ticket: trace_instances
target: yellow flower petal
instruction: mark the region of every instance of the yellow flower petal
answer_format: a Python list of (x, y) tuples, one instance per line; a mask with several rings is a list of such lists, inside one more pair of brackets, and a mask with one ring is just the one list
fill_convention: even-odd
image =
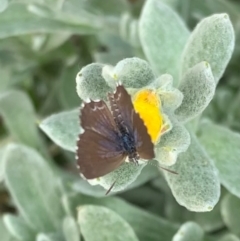
[(159, 97), (156, 91), (148, 89), (143, 89), (136, 93), (133, 100), (133, 104), (135, 109), (139, 114), (146, 126), (149, 134), (153, 143), (156, 143), (160, 137), (163, 124), (163, 117), (160, 110), (161, 110), (161, 102)]

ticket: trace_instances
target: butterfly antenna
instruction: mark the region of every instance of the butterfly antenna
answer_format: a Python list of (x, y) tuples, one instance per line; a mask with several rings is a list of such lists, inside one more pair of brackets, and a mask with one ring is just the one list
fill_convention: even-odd
[[(112, 184), (105, 194), (106, 195), (108, 195), (109, 194), (116, 183), (121, 175), (118, 174), (117, 178), (116, 179)], [(132, 164), (136, 165), (136, 163), (131, 162), (128, 164)]]
[(170, 173), (174, 174), (178, 174), (178, 173), (169, 169), (163, 167), (159, 165), (158, 166), (158, 167), (164, 170), (169, 172)]
[(147, 163), (154, 166), (155, 166), (169, 172), (170, 173), (174, 174), (178, 174), (178, 173), (174, 171), (161, 166), (158, 164), (158, 165), (154, 163), (150, 162)]
[(118, 177), (112, 184), (105, 194), (106, 195), (108, 195), (116, 183), (118, 179)]

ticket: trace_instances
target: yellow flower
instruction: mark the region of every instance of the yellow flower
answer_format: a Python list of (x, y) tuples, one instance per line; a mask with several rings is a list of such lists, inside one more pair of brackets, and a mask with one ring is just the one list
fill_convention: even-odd
[(158, 141), (164, 127), (164, 123), (163, 116), (161, 112), (161, 101), (158, 94), (157, 94), (155, 90), (148, 89), (144, 89), (139, 91), (135, 94), (135, 95), (133, 99), (133, 104), (135, 109), (139, 114), (146, 126), (149, 134), (153, 143), (155, 143)]

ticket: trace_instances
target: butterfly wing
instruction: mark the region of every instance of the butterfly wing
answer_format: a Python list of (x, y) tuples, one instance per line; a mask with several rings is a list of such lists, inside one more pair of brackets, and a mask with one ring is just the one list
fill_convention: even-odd
[(108, 97), (110, 102), (111, 110), (115, 119), (117, 119), (125, 125), (128, 129), (130, 133), (134, 135), (134, 138), (137, 151), (140, 157), (144, 159), (153, 159), (155, 156), (154, 151), (154, 147), (151, 138), (143, 121), (135, 110), (130, 96), (122, 85), (118, 85), (115, 92), (113, 94), (109, 94)]
[(96, 102), (92, 101), (85, 104), (82, 109), (80, 118), (84, 133), (80, 134), (79, 139), (77, 143), (77, 151), (76, 155), (77, 159), (77, 163), (80, 168), (80, 172), (88, 179), (96, 178), (104, 175), (114, 170), (121, 165), (124, 161), (126, 156), (123, 152), (122, 147), (118, 143), (118, 138), (116, 130), (116, 126), (112, 116), (107, 106), (104, 101), (100, 101)]
[(109, 92), (108, 97), (110, 104), (111, 110), (113, 114), (114, 119), (121, 122), (124, 121), (124, 124), (128, 129), (131, 133), (133, 130), (133, 116), (134, 108), (132, 104), (131, 97), (127, 92), (125, 88), (121, 85), (117, 85), (116, 90), (114, 93), (110, 93)]
[(151, 140), (151, 138), (143, 121), (140, 117), (139, 114), (134, 111), (133, 118), (133, 128), (134, 138), (136, 141), (136, 148), (139, 155), (142, 159), (144, 159), (149, 160), (154, 158), (155, 157), (154, 150), (154, 146)]

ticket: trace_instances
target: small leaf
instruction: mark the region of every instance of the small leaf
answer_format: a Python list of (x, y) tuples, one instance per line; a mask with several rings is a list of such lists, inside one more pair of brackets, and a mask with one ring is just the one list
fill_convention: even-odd
[(126, 163), (128, 162), (123, 163), (120, 167), (110, 173), (109, 173), (104, 176), (95, 179), (87, 180), (90, 184), (94, 185), (98, 184), (102, 186), (107, 190), (111, 187), (113, 183), (115, 183), (112, 189), (111, 188), (112, 192), (115, 192), (123, 190), (128, 186), (133, 183), (140, 174), (142, 170), (146, 165), (146, 160), (145, 163), (137, 165), (133, 163)]
[(79, 70), (79, 62), (78, 64), (64, 69), (60, 79), (59, 91), (59, 99), (62, 104), (63, 107), (68, 109), (78, 107), (76, 106), (80, 106), (81, 101), (78, 96), (76, 92), (76, 84), (75, 80), (76, 74)]
[(229, 130), (228, 129), (212, 123), (206, 121), (201, 123), (198, 135), (200, 141), (205, 148), (208, 153), (213, 160), (219, 172), (219, 177), (222, 184), (228, 191), (240, 198), (240, 157), (240, 135)]
[[(33, 108), (32, 104), (28, 96), (24, 92), (17, 90), (11, 90), (0, 94), (0, 111), (9, 130), (12, 136), (21, 142), (27, 145), (42, 151), (45, 155), (46, 151), (44, 148), (37, 129), (36, 122), (35, 112)], [(25, 130), (27, 126), (27, 131)]]
[[(53, 34), (49, 34), (35, 35), (33, 37), (33, 47), (32, 45), (33, 50), (37, 52), (41, 52), (41, 54), (46, 54), (52, 51), (56, 50), (61, 47), (70, 39), (71, 35), (70, 33), (51, 33)], [(74, 84), (74, 80), (76, 72), (75, 72), (73, 77), (74, 78), (68, 81), (72, 81)], [(68, 64), (68, 57), (66, 61)]]
[[(107, 191), (100, 186), (98, 185), (93, 186), (89, 184), (86, 180), (80, 179), (78, 180), (80, 181), (73, 183), (73, 184), (72, 188), (76, 191), (82, 193), (86, 195), (97, 197), (101, 197), (105, 196), (106, 192)], [(155, 166), (147, 165), (142, 171), (141, 173), (133, 183), (128, 186), (123, 190), (121, 191), (126, 191), (140, 186), (149, 181), (155, 178), (160, 174)], [(111, 192), (110, 192), (108, 195), (115, 194)]]
[[(2, 65), (0, 71), (1, 78), (0, 87), (0, 91), (2, 92), (6, 90), (10, 87), (12, 83), (11, 83), (12, 78), (11, 78), (12, 73), (11, 69), (5, 66), (6, 67), (2, 67)], [(0, 50), (0, 53), (4, 56), (2, 52), (4, 51)], [(6, 48), (5, 51), (6, 52), (7, 52)]]
[(7, 228), (13, 237), (14, 237), (18, 240), (26, 241), (30, 241), (34, 240), (36, 235), (36, 231), (32, 230), (25, 222), (21, 217), (16, 216), (9, 214), (6, 215), (5, 214), (3, 220)]
[(210, 65), (212, 69), (213, 75), (217, 84), (222, 75), (231, 57), (234, 48), (234, 44), (235, 40), (233, 27), (228, 15), (224, 13), (225, 14), (216, 14), (209, 17), (203, 19), (196, 27), (190, 36), (187, 43), (182, 55), (182, 75), (185, 75), (189, 68), (190, 68), (202, 61), (207, 61)]
[(212, 73), (210, 66), (207, 62), (201, 62), (189, 70), (182, 79), (180, 83), (179, 89), (184, 95), (182, 103), (175, 113), (180, 121), (187, 121), (199, 115), (208, 105), (212, 99), (214, 95), (216, 85)]
[(65, 217), (63, 221), (63, 230), (64, 236), (66, 241), (80, 241), (80, 234), (79, 230), (78, 225), (74, 219), (73, 217), (69, 216), (67, 217)]
[[(121, 18), (119, 22), (119, 34), (123, 40), (135, 47), (135, 55), (142, 56), (142, 51), (140, 45), (141, 47), (139, 36), (139, 20), (134, 18), (134, 16), (128, 12), (123, 14), (122, 14)], [(140, 50), (139, 52), (137, 51)]]
[(173, 125), (172, 129), (162, 136), (159, 143), (156, 145), (155, 150), (156, 158), (160, 163), (161, 164), (168, 166), (174, 165), (176, 161), (179, 154), (186, 151), (190, 144), (190, 137), (189, 133), (185, 127), (180, 123), (175, 120), (175, 123), (172, 123)]
[(117, 63), (115, 67), (111, 68), (109, 66), (105, 66), (103, 69), (103, 75), (106, 80), (110, 86), (114, 88), (116, 84), (117, 81), (119, 81), (127, 88), (141, 88), (151, 83), (154, 79), (155, 78), (151, 68), (147, 62), (146, 61), (136, 57), (132, 57), (134, 58), (126, 58)]
[(121, 241), (137, 241), (138, 239), (136, 235), (131, 227), (124, 219), (114, 212), (109, 209), (103, 207), (90, 205), (79, 207), (78, 212), (78, 222), (81, 229), (81, 232), (85, 240), (90, 241), (104, 241), (108, 240)]
[(179, 59), (189, 35), (189, 31), (187, 29), (185, 25), (178, 15), (170, 8), (166, 5), (160, 1), (156, 0), (148, 0), (143, 8), (142, 13), (140, 18), (139, 29), (140, 39), (145, 54), (147, 58), (154, 70), (157, 75), (161, 74), (168, 73), (172, 75), (175, 83), (179, 82), (178, 81), (179, 67)]
[(4, 218), (0, 217), (0, 228), (1, 240), (4, 241), (17, 241), (13, 238), (12, 238), (9, 232), (5, 226), (4, 221), (3, 223), (3, 219)]
[(40, 123), (40, 127), (56, 144), (65, 149), (70, 151), (75, 152), (76, 144), (78, 136), (81, 130), (79, 117), (80, 111), (79, 109), (75, 109), (75, 110), (58, 113), (48, 117)]
[(66, 193), (62, 195), (61, 202), (63, 206), (65, 213), (70, 216), (74, 216), (75, 218), (76, 214), (76, 209), (78, 205), (80, 205), (79, 199), (77, 195), (74, 193), (70, 193), (66, 194)]
[(193, 222), (187, 222), (182, 225), (178, 231), (174, 236), (172, 240), (173, 241), (202, 241), (203, 239), (204, 233), (201, 227), (197, 224)]
[(211, 160), (206, 153), (202, 148), (198, 142), (195, 136), (191, 135), (191, 143), (187, 151), (179, 155), (178, 160), (175, 165), (171, 166), (171, 170), (177, 171), (178, 175), (167, 172), (164, 172), (167, 181), (170, 187), (175, 198), (180, 205), (184, 206), (191, 211), (202, 212), (211, 211), (218, 201), (220, 196), (220, 182), (217, 175), (217, 171), (214, 166)]
[(98, 35), (98, 39), (103, 49), (99, 49), (94, 52), (94, 55), (96, 62), (103, 63), (111, 64), (114, 65), (118, 63), (121, 60), (127, 57), (131, 57), (134, 55), (131, 46), (125, 42), (118, 36), (110, 34), (103, 33)]
[(63, 238), (62, 234), (58, 233), (52, 233), (48, 234), (44, 233), (39, 233), (37, 236), (36, 241), (65, 241), (64, 236)]
[(56, 177), (50, 167), (42, 157), (34, 150), (21, 145), (10, 144), (7, 148), (5, 158), (5, 180), (9, 191), (21, 215), (24, 219), (28, 226), (32, 228), (33, 230), (50, 232), (53, 231), (61, 225), (61, 219), (63, 216), (63, 209), (59, 201), (60, 197), (60, 194), (56, 184)]
[[(79, 4), (78, 7), (82, 7), (81, 6), (89, 12), (96, 14), (94, 15), (99, 15), (107, 17), (109, 16), (113, 17), (114, 16), (119, 16), (124, 12), (128, 11), (130, 6), (129, 6), (128, 2), (127, 2), (123, 0), (113, 0), (109, 1), (107, 0), (103, 0), (100, 2), (97, 0), (90, 0), (86, 1), (69, 1), (64, 3), (66, 6), (67, 8), (67, 5), (69, 9), (69, 5), (73, 8), (75, 7), (76, 8), (76, 5), (71, 4), (74, 3), (76, 4), (76, 2)], [(74, 11), (75, 10), (77, 14), (78, 9), (72, 9), (70, 10)]]
[(8, 6), (8, 0), (1, 0), (0, 3), (0, 13), (4, 11)]
[(221, 206), (221, 213), (225, 224), (229, 229), (230, 231), (239, 236), (240, 234), (239, 224), (240, 216), (240, 199), (235, 196), (231, 194), (227, 194), (222, 201)]
[(178, 107), (181, 105), (183, 97), (183, 95), (178, 89), (173, 87), (173, 79), (171, 75), (167, 74), (163, 74), (152, 83), (151, 85), (155, 87), (160, 97), (163, 110), (167, 112), (172, 112)]
[(86, 100), (90, 99), (94, 100), (99, 99), (106, 99), (107, 97), (107, 93), (111, 91), (111, 89), (107, 84), (105, 80), (102, 76), (102, 69), (104, 65), (96, 63), (93, 63), (88, 65), (81, 69), (81, 71), (77, 74), (76, 78), (76, 82), (77, 86), (76, 85), (77, 92), (80, 98), (86, 101)]
[(0, 150), (0, 183), (4, 178), (4, 156), (6, 152), (5, 153), (6, 147), (1, 147)]

